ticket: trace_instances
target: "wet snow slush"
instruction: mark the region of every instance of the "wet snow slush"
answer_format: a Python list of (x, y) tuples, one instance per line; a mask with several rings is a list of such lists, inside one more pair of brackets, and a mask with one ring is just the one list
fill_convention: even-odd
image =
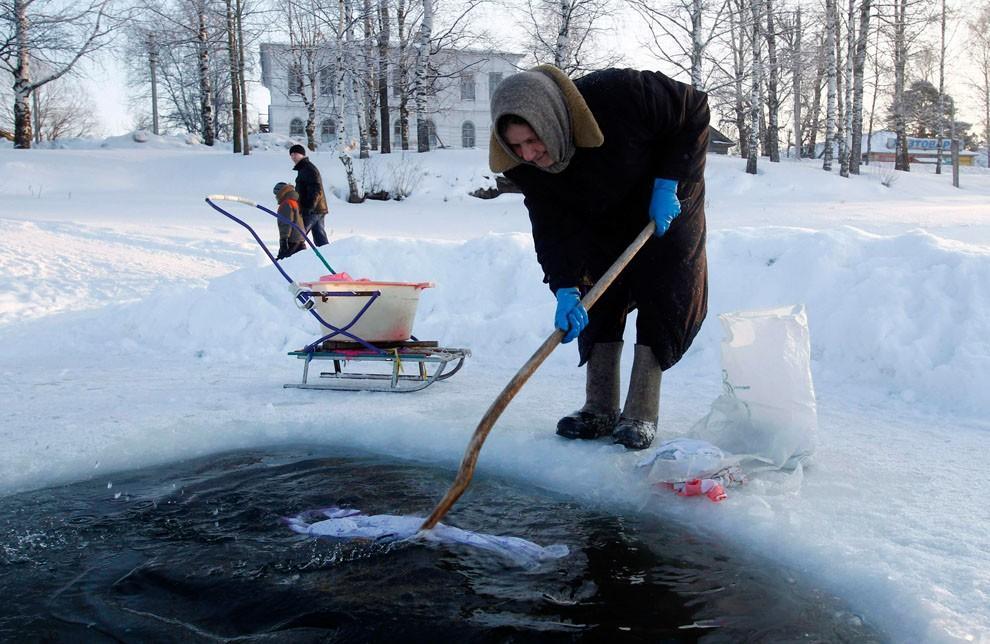
[(378, 513), (425, 515), (446, 489), (451, 472), (361, 455), (298, 446), (236, 452), (3, 497), (0, 507), (0, 641), (212, 641), (234, 638), (270, 641), (572, 641), (608, 639), (618, 641), (884, 641), (841, 601), (802, 581), (795, 571), (655, 519), (597, 509), (557, 496), (480, 475), (444, 522), (486, 533), (519, 535), (540, 544), (564, 543), (571, 554), (533, 569), (518, 568), (490, 553), (465, 547), (412, 544), (386, 545), (316, 539), (292, 533), (282, 519), (303, 510), (334, 505)]

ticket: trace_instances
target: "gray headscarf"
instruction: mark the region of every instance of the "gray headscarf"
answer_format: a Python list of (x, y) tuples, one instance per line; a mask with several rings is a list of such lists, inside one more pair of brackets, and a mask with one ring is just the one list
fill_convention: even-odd
[(508, 77), (498, 85), (491, 99), (491, 114), (495, 137), (506, 153), (519, 162), (540, 167), (525, 161), (516, 155), (498, 130), (499, 117), (512, 114), (525, 119), (545, 145), (554, 162), (549, 168), (539, 168), (552, 173), (559, 173), (567, 167), (576, 150), (572, 134), (572, 123), (563, 92), (553, 79), (538, 71), (526, 71)]

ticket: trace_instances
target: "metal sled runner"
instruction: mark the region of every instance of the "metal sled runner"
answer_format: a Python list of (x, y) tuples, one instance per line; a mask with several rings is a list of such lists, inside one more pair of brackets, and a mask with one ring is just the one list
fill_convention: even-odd
[[(398, 343), (388, 343), (395, 346), (378, 346), (374, 351), (353, 343), (339, 342), (325, 342), (319, 350), (307, 351), (302, 349), (288, 354), (304, 360), (302, 382), (297, 384), (285, 384), (284, 388), (388, 391), (401, 393), (422, 390), (437, 381), (447, 379), (460, 370), (466, 357), (470, 355), (470, 350), (438, 347), (435, 341), (410, 341)], [(346, 373), (342, 368), (349, 362), (363, 362), (367, 361), (390, 363), (390, 373)], [(314, 361), (333, 361), (333, 371), (322, 371), (318, 376), (327, 382), (309, 383), (310, 364)], [(402, 372), (405, 364), (415, 365), (416, 375), (407, 375)]]
[[(302, 383), (284, 384), (285, 388), (382, 391), (402, 393), (421, 390), (438, 381), (447, 379), (459, 370), (470, 351), (466, 349), (441, 348), (436, 341), (421, 341), (410, 333), (420, 291), (432, 287), (432, 283), (379, 282), (364, 279), (354, 280), (345, 273), (336, 273), (300, 228), (271, 210), (241, 197), (211, 194), (205, 200), (211, 207), (248, 230), (287, 282), (297, 307), (310, 313), (327, 333), (304, 347), (288, 354), (304, 360)], [(330, 273), (315, 282), (296, 282), (288, 275), (257, 234), (248, 224), (216, 205), (213, 200), (225, 200), (251, 205), (299, 230), (310, 247)], [(309, 383), (310, 365), (314, 361), (333, 361), (333, 370), (318, 374), (327, 382)], [(352, 363), (378, 363), (387, 368), (379, 372), (349, 372), (343, 368)], [(417, 373), (413, 376), (403, 373), (406, 364), (415, 365)]]

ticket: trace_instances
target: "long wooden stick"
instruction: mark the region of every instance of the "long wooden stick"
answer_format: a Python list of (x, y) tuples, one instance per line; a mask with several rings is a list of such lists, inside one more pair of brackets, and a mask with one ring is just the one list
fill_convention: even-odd
[[(422, 525), (421, 530), (431, 529), (443, 518), (460, 497), (470, 484), (482, 446), (493, 426), (509, 403), (537, 369), (560, 343), (565, 332), (556, 328), (509, 382), (489, 408), (476, 429), (467, 447), (457, 475), (449, 490)], [(582, 305), (589, 310), (648, 240), (655, 230), (655, 224), (652, 220), (582, 299)]]

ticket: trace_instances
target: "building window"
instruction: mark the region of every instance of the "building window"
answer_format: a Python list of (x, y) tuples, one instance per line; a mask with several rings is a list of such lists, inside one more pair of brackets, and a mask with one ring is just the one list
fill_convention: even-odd
[[(425, 122), (427, 133), (429, 150), (438, 147), (439, 141), (437, 136), (435, 124), (432, 120), (426, 119)], [(417, 129), (411, 132), (411, 136), (418, 142), (418, 122), (417, 124)]]
[(503, 74), (500, 72), (492, 72), (488, 74), (489, 88), (489, 98), (493, 95), (498, 85), (502, 82), (503, 78)]
[(401, 119), (395, 119), (393, 127), (393, 142), (401, 140), (401, 134), (402, 126)]
[(289, 95), (302, 95), (303, 91), (303, 75), (301, 66), (297, 64), (292, 64), (289, 69), (289, 74), (288, 91)]
[(335, 94), (335, 78), (334, 69), (331, 67), (324, 67), (320, 73), (320, 94), (323, 96), (329, 96)]
[(402, 90), (402, 71), (398, 65), (392, 65), (391, 69), (392, 75), (392, 97), (400, 97)]
[(321, 125), (321, 143), (331, 143), (335, 141), (336, 137), (336, 124), (333, 120), (328, 118), (323, 121)]
[(462, 124), (462, 148), (471, 148), (475, 147), (475, 127), (473, 123), (469, 121), (467, 121)]
[(475, 101), (475, 82), (473, 74), (462, 74), (460, 78), (460, 86), (461, 100), (466, 101)]
[(304, 135), (304, 125), (302, 120), (298, 118), (293, 118), (290, 124), (290, 129), (289, 136), (295, 138), (302, 138)]

